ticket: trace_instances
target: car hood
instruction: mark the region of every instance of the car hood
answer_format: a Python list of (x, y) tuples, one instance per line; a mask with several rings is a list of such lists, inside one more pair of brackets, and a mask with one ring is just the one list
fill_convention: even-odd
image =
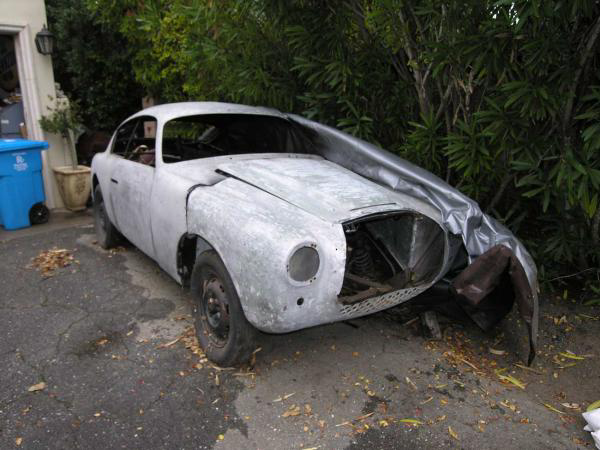
[(334, 163), (320, 158), (302, 156), (249, 160), (230, 162), (218, 165), (217, 170), (220, 173), (251, 185), (327, 221), (338, 223), (377, 212), (399, 210), (415, 210), (438, 220), (439, 214), (433, 207), (421, 201), (403, 194), (396, 193)]

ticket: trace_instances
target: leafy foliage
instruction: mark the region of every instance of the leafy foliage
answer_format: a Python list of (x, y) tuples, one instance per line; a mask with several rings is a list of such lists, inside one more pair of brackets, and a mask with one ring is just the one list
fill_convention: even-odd
[[(77, 160), (77, 154), (74, 145), (74, 133), (78, 131), (82, 127), (81, 116), (79, 106), (76, 102), (71, 102), (58, 99), (55, 103), (55, 107), (47, 106), (49, 114), (41, 117), (39, 121), (41, 128), (46, 132), (61, 135), (67, 142), (71, 155), (73, 168), (76, 169), (78, 165)], [(52, 97), (50, 100), (54, 100)]]
[(231, 0), (86, 0), (89, 8), (107, 28), (120, 30), (130, 44), (137, 81), (160, 100), (207, 99), (266, 105), (302, 114), (377, 143), (429, 169), (479, 201), (483, 207), (525, 238), (545, 273), (592, 267), (600, 262), (600, 23), (600, 4), (595, 0), (560, 1), (524, 0), (253, 0), (242, 2)]
[(132, 76), (131, 55), (133, 51), (127, 44), (127, 40), (116, 30), (99, 23), (92, 12), (86, 8), (85, 0), (46, 0), (49, 27), (56, 38), (56, 51), (53, 57), (53, 66), (56, 79), (69, 98), (77, 102), (81, 107), (82, 120), (87, 127), (94, 130), (112, 131), (123, 118), (140, 109), (143, 90)]

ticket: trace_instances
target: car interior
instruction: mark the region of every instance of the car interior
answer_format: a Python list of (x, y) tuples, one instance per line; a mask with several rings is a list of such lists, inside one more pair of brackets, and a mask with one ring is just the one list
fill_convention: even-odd
[(154, 118), (146, 117), (143, 117), (127, 122), (118, 129), (111, 153), (119, 155), (126, 159), (136, 162), (151, 166), (155, 165), (155, 140), (156, 121)]
[(311, 153), (312, 147), (311, 141), (301, 129), (285, 119), (277, 117), (242, 114), (217, 114), (182, 117), (172, 120), (166, 123), (163, 129), (162, 156), (164, 162), (169, 163), (216, 156), (261, 153)]

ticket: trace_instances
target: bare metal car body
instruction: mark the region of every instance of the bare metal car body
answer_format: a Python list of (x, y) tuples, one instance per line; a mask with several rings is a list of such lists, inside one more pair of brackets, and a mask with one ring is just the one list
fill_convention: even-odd
[[(451, 284), (451, 290), (474, 320), (484, 327), (506, 313), (506, 306), (490, 314), (477, 309), (497, 288), (512, 289), (509, 310), (515, 298), (529, 327), (533, 350), (537, 331), (537, 285), (535, 265), (526, 250), (509, 231), (481, 212), (478, 205), (433, 175), (381, 149), (339, 131), (308, 120), (269, 109), (211, 102), (192, 102), (157, 106), (141, 111), (124, 122), (155, 120), (154, 165), (141, 164), (113, 153), (116, 132), (105, 152), (95, 155), (92, 165), (93, 184), (102, 190), (108, 216), (117, 229), (182, 285), (187, 283), (195, 256), (210, 248), (217, 252), (231, 276), (247, 320), (257, 329), (272, 333), (282, 333), (330, 322), (362, 316), (397, 305), (424, 292), (444, 279)], [(166, 123), (179, 118), (204, 116), (224, 118), (228, 116), (280, 121), (303, 135), (310, 144), (301, 151), (278, 148), (276, 152), (229, 154), (166, 163), (163, 150), (163, 131)], [(290, 258), (301, 248), (313, 248), (318, 254), (318, 269), (307, 280), (298, 281), (290, 276)], [(364, 253), (375, 254), (369, 262)]]

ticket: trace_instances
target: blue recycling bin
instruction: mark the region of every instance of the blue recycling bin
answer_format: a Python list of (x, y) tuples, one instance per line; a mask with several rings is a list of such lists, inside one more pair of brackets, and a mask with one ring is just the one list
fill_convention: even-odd
[(47, 222), (48, 218), (48, 210), (44, 204), (45, 197), (43, 184), (41, 151), (48, 148), (48, 143), (44, 141), (34, 141), (22, 139), (0, 139), (0, 224), (7, 230), (13, 230), (28, 227), (34, 224)]

